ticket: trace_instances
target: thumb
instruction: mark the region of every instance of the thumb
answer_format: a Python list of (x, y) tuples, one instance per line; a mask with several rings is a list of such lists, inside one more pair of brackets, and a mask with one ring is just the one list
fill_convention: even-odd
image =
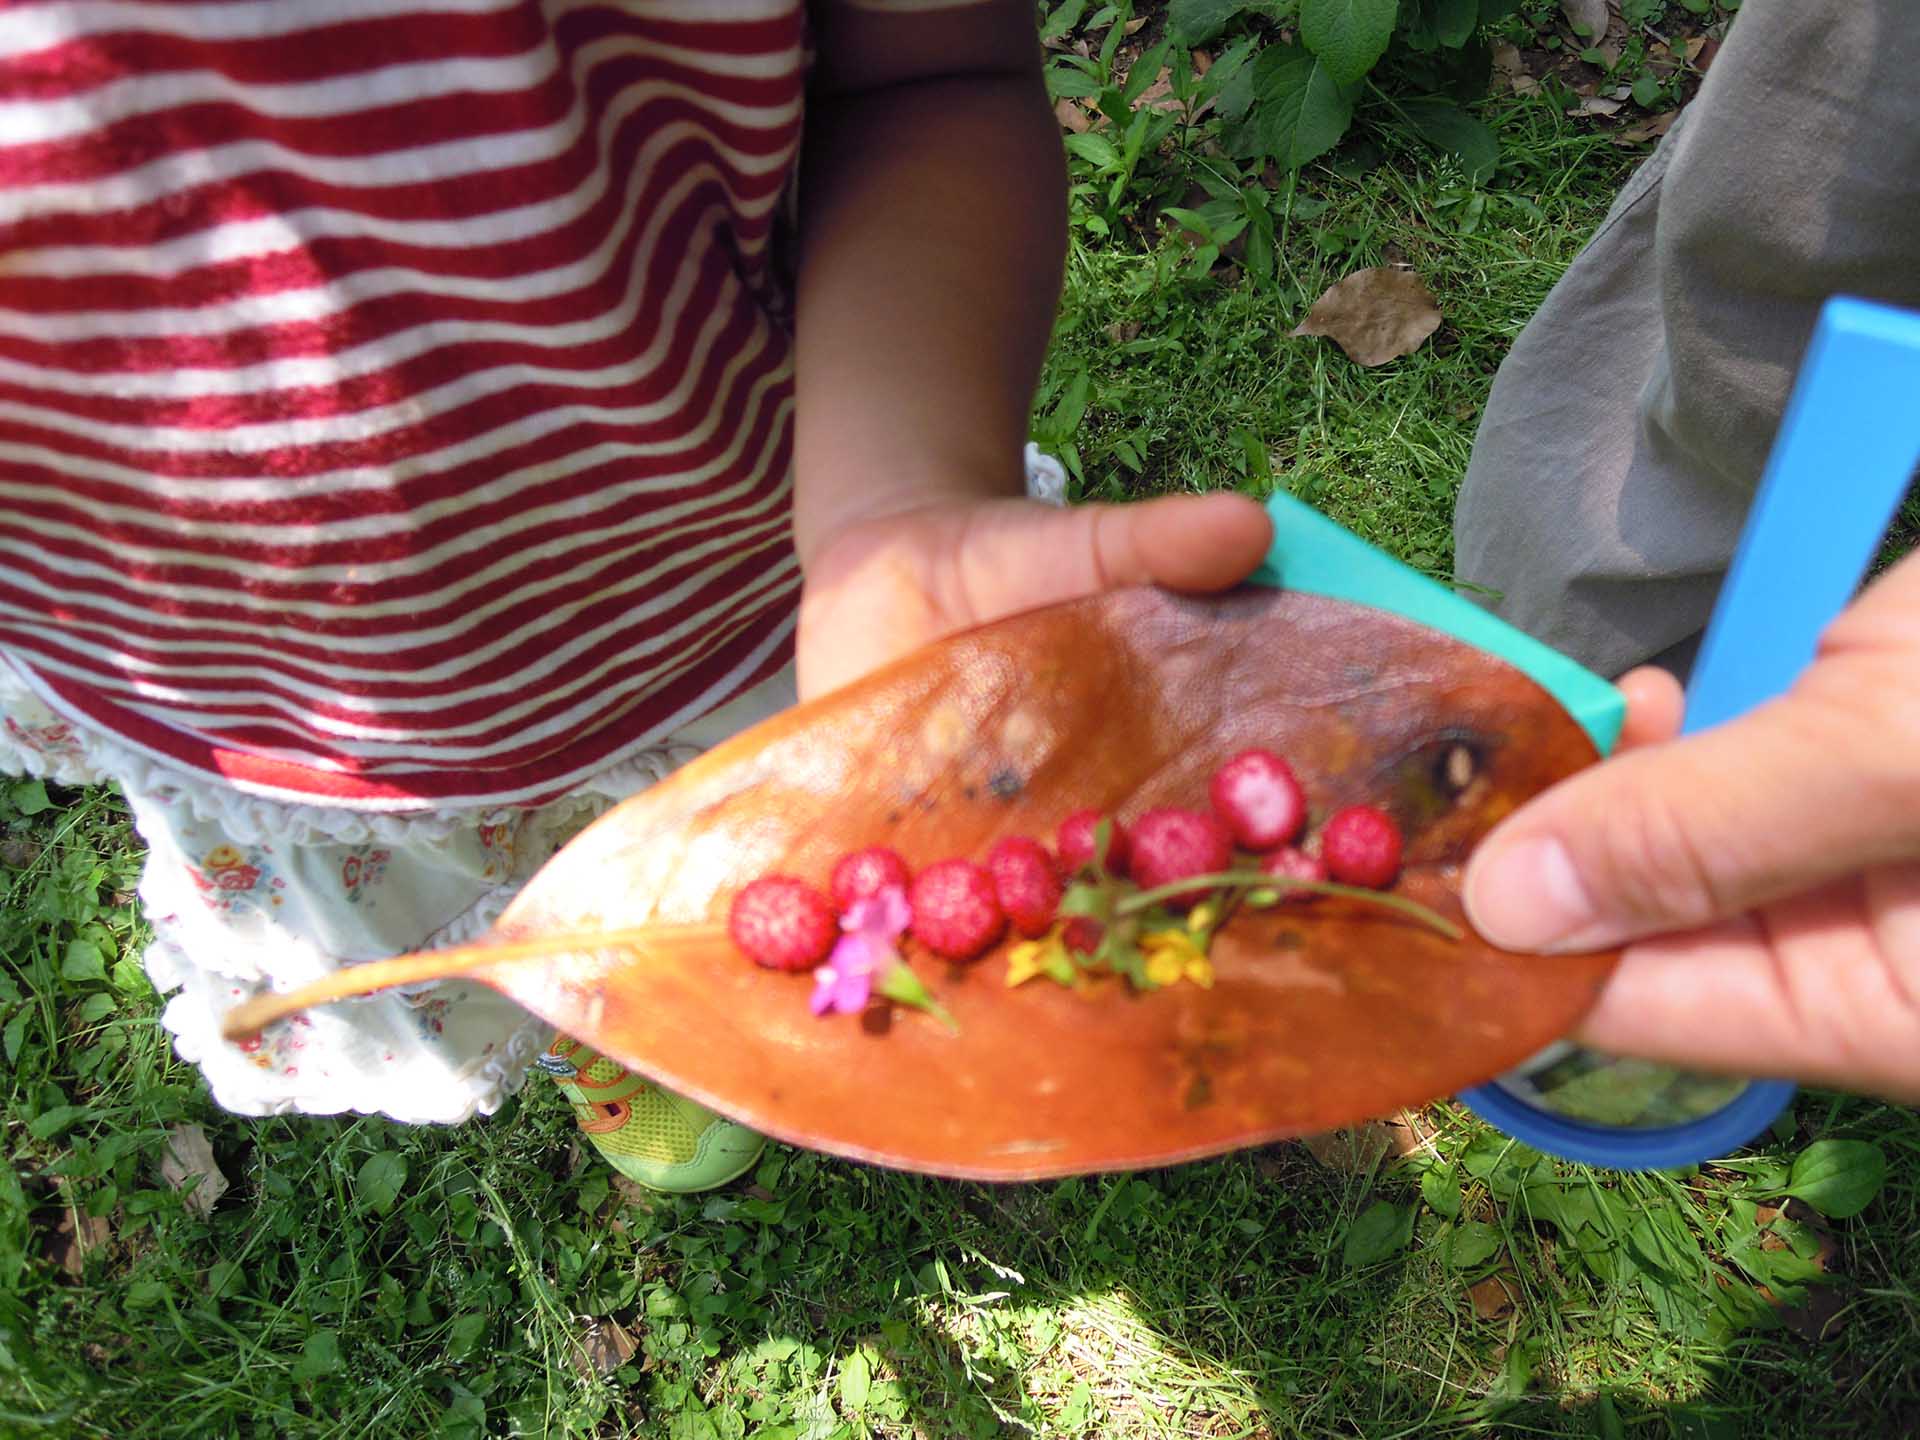
[(1913, 748), (1896, 741), (1901, 728), (1867, 685), (1805, 683), (1790, 694), (1702, 735), (1641, 747), (1578, 774), (1543, 794), (1497, 828), (1472, 857), (1462, 888), (1469, 919), (1489, 941), (1512, 950), (1569, 951), (1605, 948), (1647, 935), (1697, 928), (1874, 865), (1920, 854)]
[(1050, 577), (1041, 582), (1050, 599), (1067, 599), (1124, 586), (1153, 584), (1176, 590), (1202, 592), (1224, 589), (1241, 581), (1264, 559), (1272, 540), (1272, 524), (1262, 505), (1234, 492), (1194, 496), (1172, 496), (1144, 502), (1084, 505), (1046, 512), (1045, 517), (1006, 540), (1028, 552), (1035, 563), (1028, 573)]

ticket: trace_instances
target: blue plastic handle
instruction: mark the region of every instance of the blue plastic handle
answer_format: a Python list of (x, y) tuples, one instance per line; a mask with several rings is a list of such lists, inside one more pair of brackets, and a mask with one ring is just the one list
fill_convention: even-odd
[[(1852, 599), (1920, 462), (1920, 316), (1844, 296), (1825, 304), (1688, 684), (1684, 734), (1708, 729), (1783, 694), (1812, 662), (1821, 633)], [(1639, 1131), (1592, 1125), (1542, 1111), (1494, 1084), (1461, 1094), (1471, 1109), (1515, 1138), (1567, 1158), (1612, 1168), (1664, 1168), (1699, 1163), (1737, 1149), (1765, 1129), (1791, 1101), (1795, 1088), (1785, 1081), (1755, 1081), (1723, 1109), (1691, 1123)]]

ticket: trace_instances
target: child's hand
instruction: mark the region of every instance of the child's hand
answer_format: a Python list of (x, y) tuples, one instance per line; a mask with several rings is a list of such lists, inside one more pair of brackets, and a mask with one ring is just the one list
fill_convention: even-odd
[(1024, 499), (950, 499), (849, 524), (809, 558), (798, 627), (798, 679), (801, 698), (819, 695), (944, 635), (1014, 613), (1127, 585), (1150, 584), (1201, 592), (1224, 589), (1243, 579), (1266, 556), (1272, 528), (1262, 507), (1241, 495), (1178, 496), (1129, 505), (1088, 505), (1063, 509)]

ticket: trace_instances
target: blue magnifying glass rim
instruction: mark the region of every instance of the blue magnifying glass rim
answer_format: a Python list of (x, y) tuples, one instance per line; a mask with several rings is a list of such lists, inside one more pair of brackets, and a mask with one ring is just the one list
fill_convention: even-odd
[(1469, 1110), (1513, 1138), (1560, 1158), (1609, 1169), (1634, 1170), (1682, 1168), (1726, 1156), (1765, 1132), (1791, 1103), (1798, 1087), (1787, 1081), (1755, 1080), (1722, 1108), (1685, 1124), (1637, 1129), (1597, 1125), (1552, 1113), (1531, 1104), (1494, 1082), (1465, 1091), (1457, 1097)]

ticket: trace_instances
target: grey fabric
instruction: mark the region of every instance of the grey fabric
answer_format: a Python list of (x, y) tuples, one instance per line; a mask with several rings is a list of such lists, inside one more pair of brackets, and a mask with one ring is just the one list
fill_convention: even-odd
[(1512, 622), (1603, 673), (1614, 674), (1663, 652), (1681, 653), (1706, 622), (1821, 302), (1841, 292), (1920, 308), (1920, 14), (1909, 0), (1747, 0), (1694, 102), (1621, 193), (1602, 226), (1519, 337), (1496, 379), (1455, 513), (1458, 578), (1497, 593), (1493, 608)]

